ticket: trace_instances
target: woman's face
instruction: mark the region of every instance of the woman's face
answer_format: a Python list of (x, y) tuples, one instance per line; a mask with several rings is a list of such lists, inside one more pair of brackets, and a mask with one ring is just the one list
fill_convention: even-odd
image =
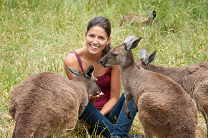
[(105, 44), (106, 46), (110, 41), (111, 37), (108, 38), (106, 31), (101, 27), (97, 26), (94, 26), (90, 28), (88, 32), (85, 32), (85, 35), (87, 47), (88, 51), (92, 54), (99, 54), (103, 52), (101, 51), (105, 48)]

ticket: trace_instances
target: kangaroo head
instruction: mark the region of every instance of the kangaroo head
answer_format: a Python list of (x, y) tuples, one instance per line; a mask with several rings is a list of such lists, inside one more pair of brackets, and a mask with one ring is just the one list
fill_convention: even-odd
[(149, 12), (149, 18), (154, 20), (154, 19), (156, 16), (156, 11), (153, 10), (152, 12), (152, 9), (150, 9)]
[(135, 36), (134, 35), (130, 35), (132, 36), (127, 37), (123, 44), (112, 49), (100, 60), (100, 64), (104, 67), (107, 67), (115, 65), (120, 65), (120, 67), (126, 65), (129, 60), (133, 60), (130, 58), (132, 55), (132, 54), (131, 50), (137, 47), (138, 44), (142, 38), (142, 37), (139, 38), (135, 40)]
[(87, 86), (87, 90), (88, 94), (90, 94), (94, 95), (94, 96), (99, 94), (101, 91), (98, 85), (97, 84), (97, 77), (96, 79), (93, 75), (94, 70), (94, 66), (93, 65), (89, 66), (87, 70), (84, 72), (77, 71), (77, 70), (72, 68), (65, 65), (65, 66), (76, 78), (80, 77), (80, 81), (81, 79), (83, 83), (84, 81), (85, 86)]

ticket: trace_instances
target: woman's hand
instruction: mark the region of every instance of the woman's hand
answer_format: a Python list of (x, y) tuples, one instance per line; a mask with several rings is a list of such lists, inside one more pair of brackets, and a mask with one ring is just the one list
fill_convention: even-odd
[(102, 93), (97, 94), (99, 95), (94, 96), (90, 94), (89, 95), (89, 99), (92, 100), (90, 99), (95, 100), (96, 100), (101, 97), (103, 97), (101, 96), (105, 94), (101, 92)]
[(98, 98), (103, 97), (101, 96), (105, 94), (101, 92), (102, 93), (97, 94), (99, 95), (94, 96), (90, 94), (89, 93), (89, 98), (90, 102), (94, 105), (95, 102)]

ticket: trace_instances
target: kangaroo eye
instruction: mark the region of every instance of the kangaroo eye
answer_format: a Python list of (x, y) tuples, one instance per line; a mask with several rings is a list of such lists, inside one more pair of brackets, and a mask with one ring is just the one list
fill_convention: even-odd
[(119, 54), (113, 54), (112, 53), (113, 57), (115, 57)]

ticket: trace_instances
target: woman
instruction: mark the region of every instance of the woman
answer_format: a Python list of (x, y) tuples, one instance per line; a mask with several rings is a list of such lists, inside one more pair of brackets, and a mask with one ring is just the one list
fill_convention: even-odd
[[(102, 93), (96, 96), (89, 96), (90, 101), (86, 107), (80, 118), (86, 122), (92, 127), (88, 130), (91, 134), (96, 127), (97, 131), (107, 137), (115, 137), (122, 138), (128, 135), (130, 129), (134, 119), (136, 112), (133, 107), (134, 101), (132, 100), (129, 105), (129, 109), (132, 115), (132, 119), (128, 119), (124, 111), (124, 99), (125, 101), (124, 95), (120, 96), (121, 83), (120, 82), (120, 71), (119, 66), (113, 66), (109, 68), (104, 68), (99, 64), (99, 60), (111, 49), (110, 39), (111, 41), (111, 25), (107, 18), (99, 16), (94, 18), (88, 23), (87, 30), (85, 33), (86, 47), (79, 49), (72, 52), (65, 58), (64, 64), (77, 70), (83, 72), (91, 65), (95, 66), (95, 70), (93, 74), (98, 80), (98, 85), (101, 89)], [(66, 74), (69, 79), (74, 79), (73, 75), (66, 69)], [(130, 137), (136, 137), (135, 136), (127, 136)]]

